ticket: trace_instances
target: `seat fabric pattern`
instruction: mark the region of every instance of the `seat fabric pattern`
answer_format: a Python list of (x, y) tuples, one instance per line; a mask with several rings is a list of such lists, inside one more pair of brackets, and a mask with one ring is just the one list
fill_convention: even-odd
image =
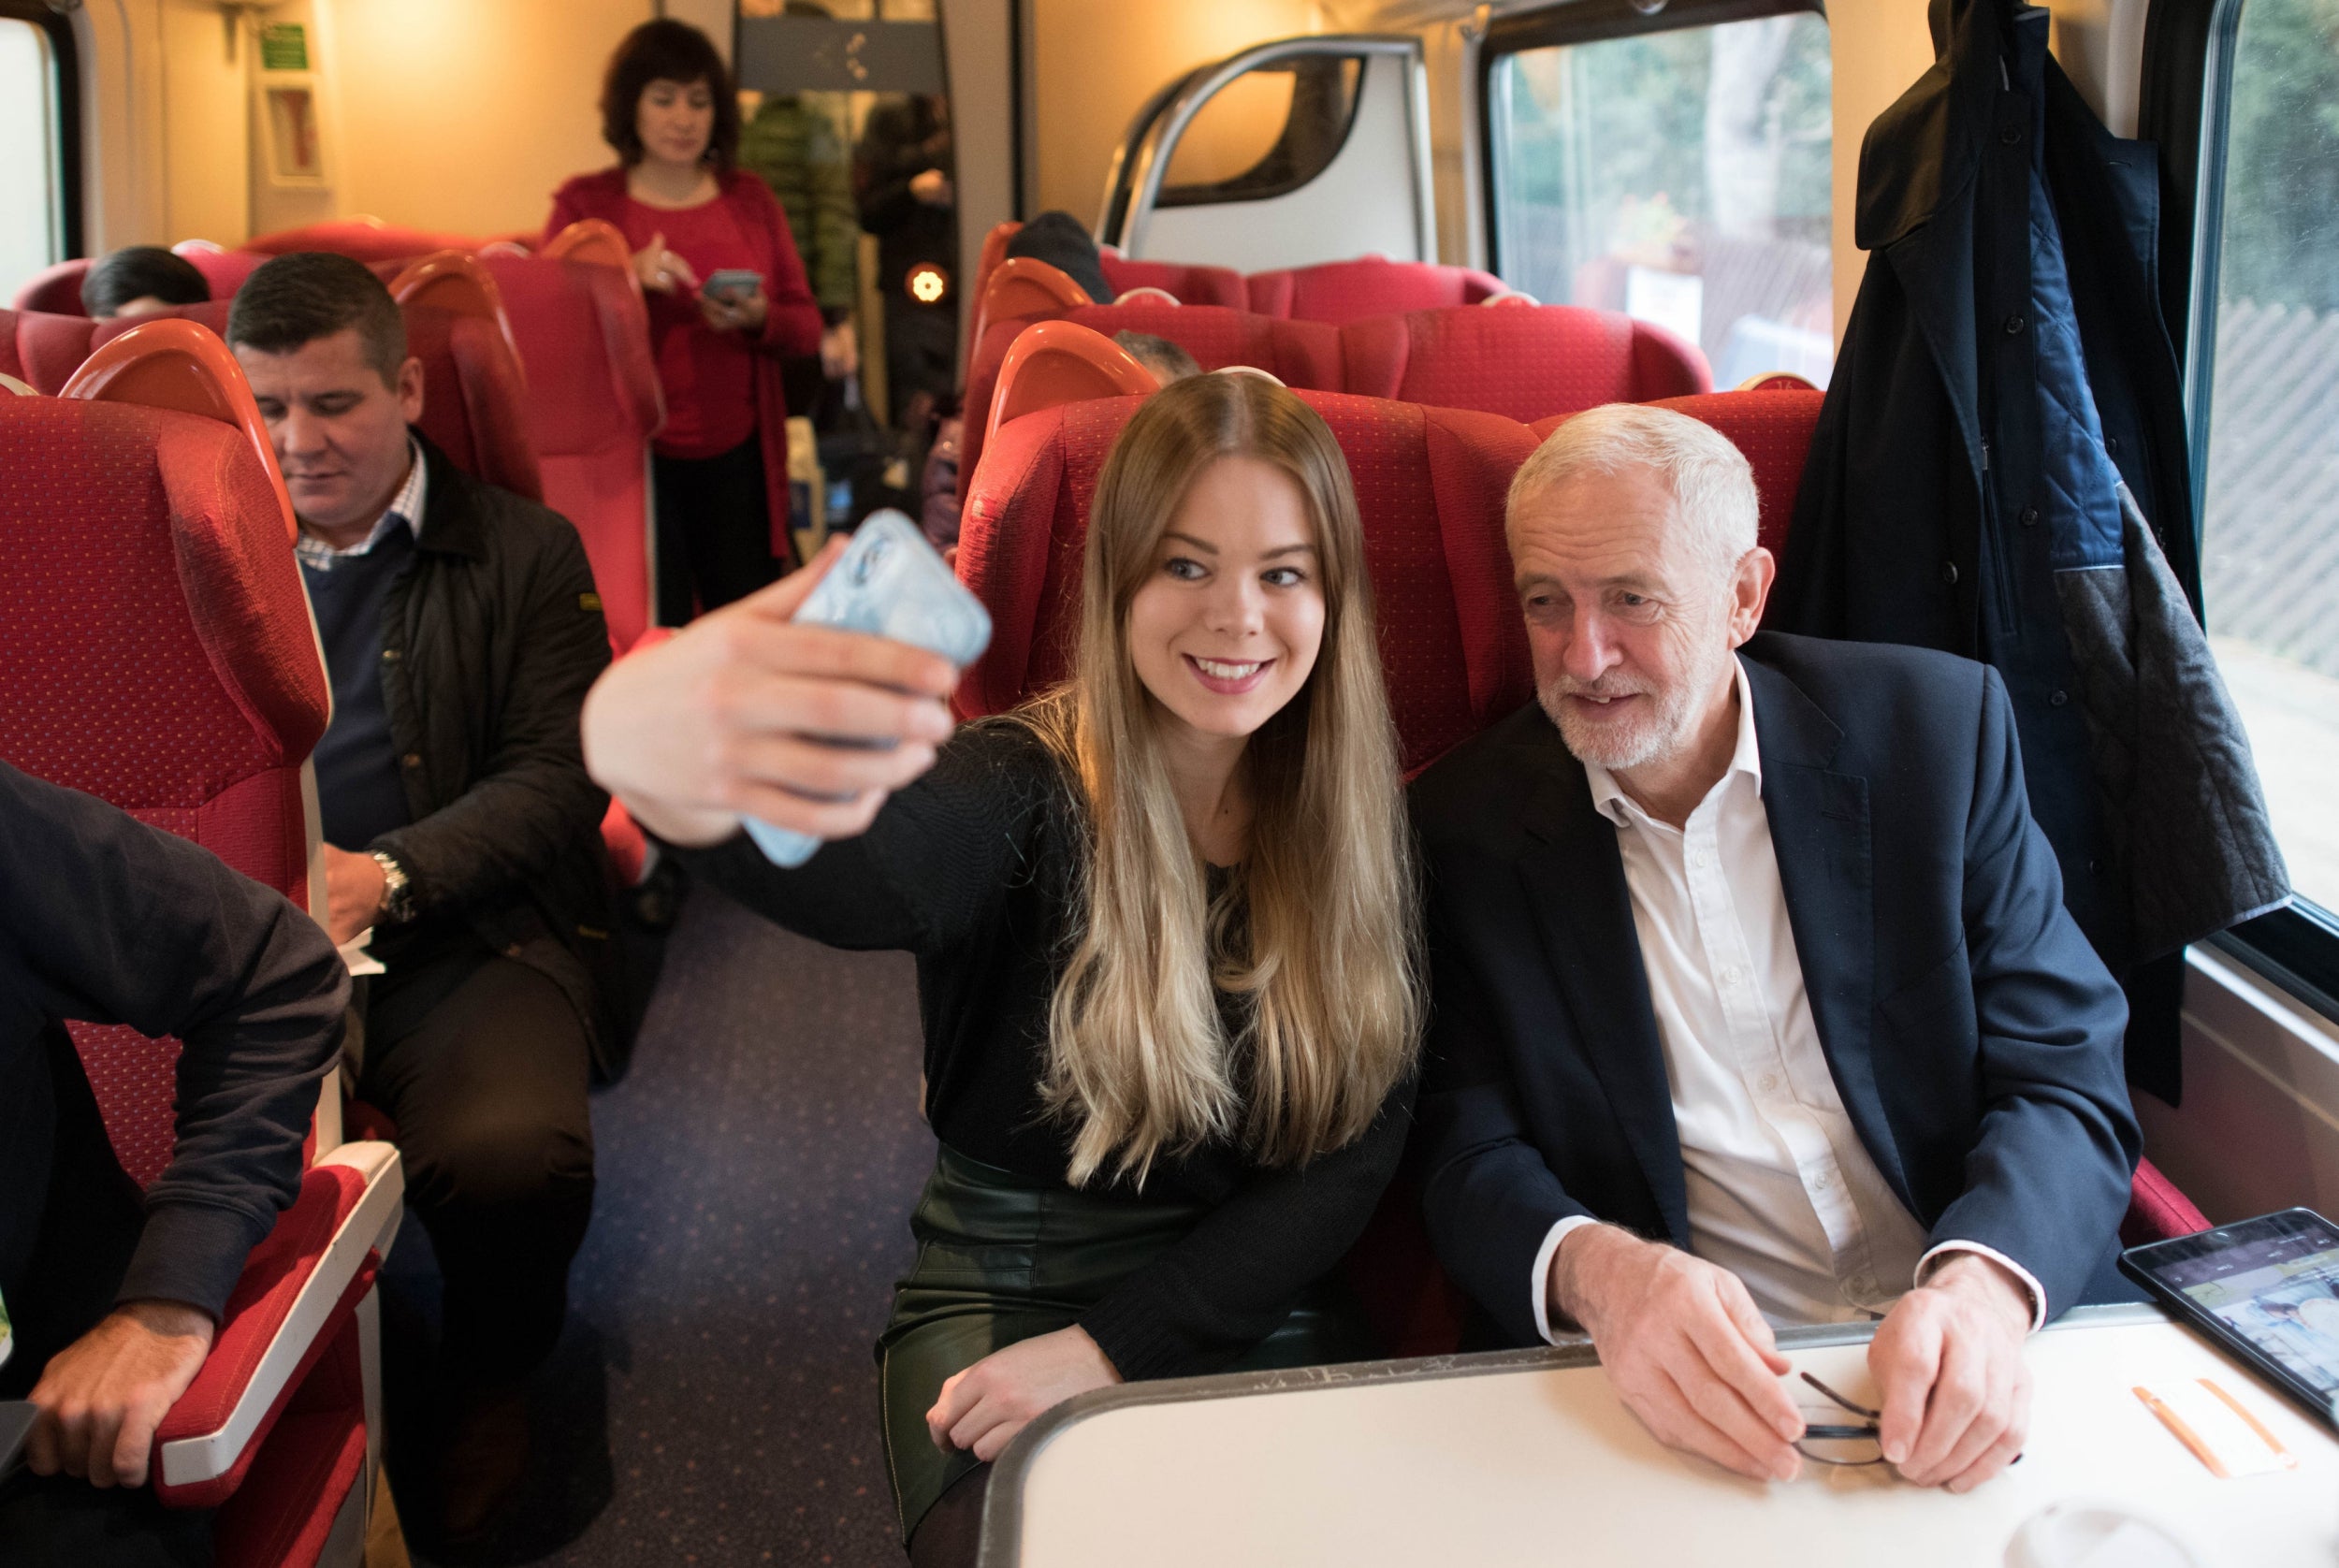
[[(113, 404), (19, 398), (0, 403), (0, 756), (35, 776), (104, 798), (148, 823), (178, 834), (307, 907), (307, 842), (299, 770), (327, 722), (329, 696), (301, 583), (267, 471), (238, 431), (204, 417)], [(159, 1174), (171, 1150), (174, 1040), (156, 1045), (125, 1027), (73, 1029), (120, 1159), (142, 1184)]]
[(42, 269), (22, 285), (11, 303), (16, 311), (68, 314), (82, 314), (81, 286), (93, 261), (86, 257), (63, 261)]
[(1477, 303), (1505, 288), (1500, 279), (1476, 269), (1432, 263), (1399, 263), (1373, 255), (1353, 260), (1254, 273), (1246, 279), (1249, 309), (1264, 314), (1342, 324), (1370, 316)]
[(1140, 287), (1160, 287), (1184, 305), (1209, 305), (1239, 309), (1249, 309), (1248, 287), (1242, 275), (1230, 269), (1213, 266), (1130, 259), (1108, 252), (1100, 254), (1100, 264), (1105, 279), (1117, 294)]
[(543, 500), (542, 474), (528, 428), (529, 388), (517, 359), (493, 321), (420, 304), (402, 307), (410, 354), (422, 362), (425, 378), (424, 407), (417, 424), (458, 467), (486, 482), (538, 501)]
[(94, 349), (93, 336), (101, 325), (84, 316), (21, 309), (0, 312), (0, 372), (15, 377), (44, 395), (54, 396)]
[(283, 1413), (251, 1461), (242, 1484), (219, 1510), (214, 1524), (216, 1561), (223, 1568), (307, 1568), (318, 1561), (339, 1513), (365, 1472), (368, 1432), (365, 1425), (362, 1349), (356, 1316), (349, 1313), (306, 1376), (297, 1383)]
[[(1622, 314), (1564, 306), (1490, 309), (1459, 306), (1364, 318), (1342, 326), (1207, 307), (1143, 303), (1078, 308), (1060, 316), (1109, 336), (1125, 329), (1162, 336), (1186, 349), (1206, 371), (1239, 364), (1266, 370), (1295, 389), (1329, 391), (1496, 414), (1518, 421), (1553, 417), (1611, 401), (1646, 401), (1711, 391), (1710, 373), (1695, 346)], [(980, 459), (1001, 361), (1018, 334), (1039, 317), (992, 323), (971, 356), (966, 400), (970, 419), (960, 472), (963, 498)]]
[(1358, 321), (1341, 328), (1349, 390), (1447, 407), (1470, 408), (1528, 421), (1617, 401), (1644, 401), (1711, 391), (1711, 376), (1698, 349), (1626, 315), (1562, 306), (1489, 310), (1467, 305)]
[(663, 421), (662, 397), (649, 347), (646, 313), (638, 297), (614, 269), (587, 262), (499, 255), (481, 258), (501, 289), (528, 377), (527, 430), (540, 468), (544, 501), (576, 527), (588, 554), (617, 649), (628, 648), (650, 623), (647, 443)]

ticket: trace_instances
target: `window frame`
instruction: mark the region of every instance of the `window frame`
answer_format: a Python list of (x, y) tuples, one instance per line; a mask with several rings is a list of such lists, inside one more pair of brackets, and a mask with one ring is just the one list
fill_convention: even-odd
[(1482, 210), (1489, 271), (1504, 277), (1502, 175), (1496, 130), (1497, 94), (1494, 85), (1496, 68), (1506, 56), (1534, 49), (1576, 45), (1807, 12), (1828, 21), (1824, 0), (1656, 0), (1652, 7), (1649, 0), (1562, 0), (1556, 5), (1499, 16), (1489, 23), (1479, 48), (1476, 82)]
[[(2245, 0), (2152, 0), (2146, 24), (2137, 135), (2159, 146), (2163, 161), (2159, 268), (2163, 312), (2184, 378), (2197, 549), (2205, 525), (2211, 393), (2215, 371), (2216, 314), (2234, 58)], [(2339, 1021), (2339, 914), (2302, 900), (2211, 937), (2209, 942), (2326, 1017)]]
[(57, 77), (58, 197), (61, 259), (76, 259), (86, 255), (83, 200), (81, 85), (80, 49), (70, 15), (44, 0), (0, 0), (0, 19), (22, 21), (38, 28), (47, 36)]

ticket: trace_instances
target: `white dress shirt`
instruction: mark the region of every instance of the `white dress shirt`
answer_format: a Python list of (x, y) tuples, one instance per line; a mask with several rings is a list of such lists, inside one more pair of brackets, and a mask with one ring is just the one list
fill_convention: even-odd
[[(1678, 829), (1651, 816), (1629, 797), (1605, 767), (1585, 763), (1594, 806), (1614, 822), (1679, 1138), (1693, 1253), (1738, 1275), (1768, 1319), (1788, 1325), (1880, 1316), (1948, 1250), (1981, 1252), (2012, 1270), (2030, 1292), (2034, 1327), (2043, 1323), (2044, 1294), (2028, 1272), (1988, 1247), (1953, 1241), (1928, 1251), (1926, 1230), (1898, 1199), (1863, 1144), (1838, 1092), (1809, 1004), (1765, 806), (1751, 689), (1742, 662), (1736, 664), (1737, 742), (1727, 771)], [(1578, 1215), (1555, 1224), (1539, 1250), (1531, 1285), (1538, 1330), (1550, 1340), (1547, 1288), (1550, 1261), (1564, 1235), (1591, 1220)]]
[(428, 472), (422, 449), (410, 434), (410, 472), (403, 484), (364, 541), (347, 548), (337, 548), (303, 530), (294, 540), (297, 557), (302, 564), (323, 571), (330, 571), (342, 560), (367, 554), (381, 544), (394, 527), (404, 526), (418, 540), (427, 501)]

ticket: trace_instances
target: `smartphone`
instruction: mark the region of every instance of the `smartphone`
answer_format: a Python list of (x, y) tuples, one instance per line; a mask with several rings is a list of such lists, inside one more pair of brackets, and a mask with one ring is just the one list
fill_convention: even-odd
[(21, 1464), (26, 1442), (38, 1416), (38, 1408), (28, 1401), (0, 1401), (0, 1480), (5, 1480)]
[(748, 269), (727, 269), (715, 270), (704, 280), (701, 286), (702, 293), (730, 301), (739, 300), (751, 297), (762, 289), (763, 281), (761, 273)]
[[(850, 543), (792, 617), (796, 622), (828, 626), (894, 639), (935, 652), (962, 669), (983, 652), (993, 632), (987, 609), (955, 576), (908, 516), (895, 509), (875, 512), (858, 527)], [(800, 866), (819, 847), (821, 840), (751, 819), (744, 826), (768, 859), (784, 867)], [(834, 745), (872, 744), (837, 739)]]
[(2293, 1208), (2189, 1236), (2128, 1249), (2120, 1256), (2120, 1269), (2171, 1310), (2278, 1387), (2325, 1425), (2339, 1430), (2339, 1227), (2308, 1208)]

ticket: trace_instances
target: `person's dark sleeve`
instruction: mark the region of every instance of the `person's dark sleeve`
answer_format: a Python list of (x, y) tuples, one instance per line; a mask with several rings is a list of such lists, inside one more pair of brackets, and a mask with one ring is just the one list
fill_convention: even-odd
[(918, 204), (910, 187), (916, 176), (937, 164), (916, 154), (914, 149), (900, 144), (907, 128), (874, 118), (856, 151), (856, 181), (861, 228), (875, 235), (885, 235), (907, 221)]
[(1467, 876), (1440, 877), (1432, 861), (1427, 912), (1432, 1009), (1425, 1050), (1424, 1082), (1417, 1113), (1424, 1221), (1434, 1251), (1449, 1276), (1500, 1325), (1509, 1343), (1540, 1344), (1531, 1279), (1535, 1260), (1553, 1225), (1591, 1212), (1570, 1195), (1544, 1158), (1518, 1105), (1508, 1065), (1507, 1034), (1492, 1003), (1496, 994), (1478, 966), (1470, 914), (1488, 907), (1469, 896)]
[(1998, 672), (1984, 667), (1972, 803), (1965, 839), (1964, 952), (1944, 961), (1969, 971), (1979, 1036), (1979, 1074), (1984, 1109), (1979, 1140), (1966, 1162), (1967, 1186), (1932, 1227), (1929, 1243), (1962, 1241), (1986, 1245), (2023, 1264), (2043, 1285), (2050, 1316), (2075, 1303), (2110, 1245), (2128, 1205), (2141, 1139), (2123, 1077), (2126, 1000), (2066, 907), (2054, 852), (2028, 810), (2013, 713)]
[(546, 873), (587, 835), (597, 831), (609, 798), (588, 777), (581, 755), (580, 715), (585, 694), (611, 659), (606, 625), (585, 551), (574, 530), (562, 522), (548, 529), (521, 583), (516, 662), (503, 706), (501, 729), (479, 779), (458, 798), (422, 820), (378, 836), (370, 846), (393, 856), (410, 878), (416, 912), (465, 907)]
[(41, 1012), (53, 1019), (126, 1024), (147, 1035), (178, 1037), (176, 1140), (170, 1164), (146, 1192), (147, 1223), (116, 1299), (178, 1300), (218, 1317), (251, 1252), (298, 1190), (301, 1151), (324, 1078), (339, 1053), (349, 988), (346, 969), (322, 928), (279, 894), (236, 873), (209, 852), (86, 795), (47, 784), (0, 763), (0, 938), (15, 949)]
[(1364, 1229), (1398, 1166), (1410, 1125), (1415, 1082), (1410, 1076), (1389, 1095), (1373, 1124), (1357, 1141), (1300, 1167), (1260, 1172), (1205, 1215), (1185, 1237), (1118, 1285), (1079, 1321), (1125, 1380), (1199, 1374), (1219, 1369), (1258, 1343), (1284, 1322), (1305, 1288), (1335, 1268)]
[(765, 283), (766, 316), (757, 345), (768, 354), (806, 357), (818, 353), (823, 327), (820, 306), (809, 289), (804, 266), (790, 231), (784, 210), (767, 186), (750, 176), (739, 186), (764, 224), (772, 264)]
[(801, 868), (776, 866), (744, 833), (714, 848), (674, 850), (687, 869), (784, 928), (836, 948), (940, 952), (965, 942), (994, 912), (999, 893), (1012, 879), (1031, 874), (1039, 820), (1062, 802), (1039, 741), (1008, 724), (995, 723), (964, 729), (939, 750), (934, 768), (888, 799), (866, 833), (824, 844)]

